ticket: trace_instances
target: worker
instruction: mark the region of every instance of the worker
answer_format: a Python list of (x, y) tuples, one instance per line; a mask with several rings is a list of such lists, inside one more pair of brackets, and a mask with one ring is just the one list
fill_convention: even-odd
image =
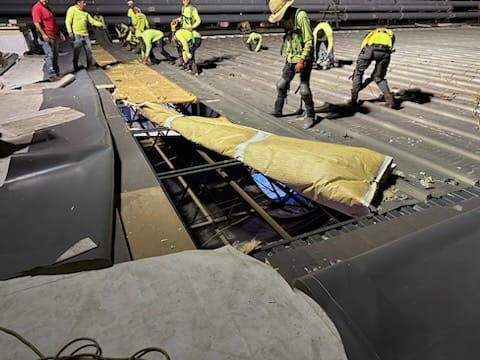
[(150, 25), (148, 19), (146, 15), (142, 13), (137, 13), (134, 19), (133, 26), (134, 24), (135, 34), (134, 32), (135, 37), (137, 37), (146, 30), (150, 28)]
[(86, 0), (76, 0), (74, 5), (69, 7), (66, 14), (65, 24), (70, 40), (73, 41), (73, 64), (75, 72), (81, 68), (78, 64), (80, 52), (83, 47), (86, 57), (86, 66), (89, 70), (93, 64), (93, 60), (91, 44), (88, 31), (88, 24), (98, 27), (104, 27), (103, 23), (95, 19), (85, 10), (86, 4)]
[(174, 33), (180, 25), (180, 29), (185, 29), (191, 31), (195, 30), (199, 26), (201, 22), (200, 15), (199, 17), (198, 11), (193, 5), (192, 7), (190, 0), (182, 0), (182, 4), (181, 13), (180, 17), (173, 19), (171, 23), (171, 29)]
[(183, 61), (182, 65), (184, 69), (190, 72), (195, 75), (199, 74), (197, 65), (195, 61), (195, 54), (196, 50), (200, 47), (201, 43), (201, 35), (196, 30), (191, 31), (184, 29), (178, 29), (174, 34), (173, 39), (177, 46), (180, 55)]
[(272, 23), (280, 22), (285, 30), (284, 41), (282, 45), (281, 54), (286, 44), (286, 61), (282, 71), (282, 75), (276, 85), (277, 89), (277, 97), (274, 106), (273, 116), (280, 117), (283, 115), (283, 107), (286, 100), (290, 84), (297, 72), (300, 77), (300, 85), (299, 87), (301, 98), (305, 105), (304, 128), (306, 129), (313, 126), (315, 117), (313, 97), (310, 88), (310, 79), (313, 62), (313, 36), (309, 18), (306, 11), (291, 6), (294, 0), (269, 0), (269, 7), (272, 13), (268, 20)]
[(262, 35), (256, 32), (251, 32), (247, 38), (246, 43), (250, 51), (254, 51), (257, 52), (261, 50), (262, 49), (262, 45), (263, 39)]
[[(135, 41), (139, 38), (139, 37), (145, 30), (150, 28), (149, 22), (146, 15), (140, 12), (139, 11), (134, 18), (134, 34), (132, 37), (134, 42)], [(138, 40), (138, 44), (134, 49), (135, 53), (140, 54), (141, 52), (140, 42)]]
[(130, 28), (131, 26), (131, 30), (134, 34), (134, 25), (135, 19), (137, 14), (142, 12), (140, 8), (135, 5), (134, 1), (130, 0), (128, 1), (127, 2), (128, 9), (127, 12), (127, 24)]
[[(364, 38), (361, 44), (361, 51), (358, 57), (352, 80), (351, 98), (350, 103), (352, 107), (358, 105), (358, 93), (372, 81), (374, 81), (383, 93), (386, 107), (394, 108), (395, 104), (394, 98), (389, 88), (387, 80), (385, 78), (389, 64), (395, 41), (395, 35), (391, 29), (383, 28), (376, 28), (368, 33)], [(364, 73), (368, 67), (375, 60), (375, 67), (370, 77), (363, 82), (363, 77)]]
[(129, 50), (135, 49), (138, 44), (138, 43), (134, 35), (131, 31), (130, 29), (131, 29), (127, 24), (121, 23), (116, 25), (115, 26), (115, 30), (120, 41), (124, 47), (125, 47), (129, 46)]
[(139, 40), (142, 56), (142, 63), (146, 65), (148, 64), (148, 59), (150, 59), (151, 64), (158, 64), (160, 61), (155, 56), (153, 52), (153, 48), (158, 47), (162, 55), (169, 61), (173, 61), (177, 60), (164, 49), (164, 40), (163, 42), (164, 34), (162, 31), (154, 29), (146, 29), (143, 33), (139, 35), (137, 39)]
[(333, 30), (328, 22), (321, 22), (313, 29), (313, 34), (315, 50), (316, 63), (318, 68), (328, 69), (334, 66), (334, 59), (333, 36)]
[(48, 5), (49, 0), (38, 0), (32, 7), (31, 11), (33, 23), (37, 31), (38, 35), (37, 39), (43, 50), (45, 55), (44, 61), (48, 77), (50, 81), (57, 81), (61, 79), (58, 61), (58, 41), (57, 34), (59, 34), (61, 39), (64, 40), (64, 35), (58, 31), (54, 14)]
[[(135, 5), (134, 1), (130, 0), (127, 3), (128, 7), (127, 16), (127, 24), (129, 28), (129, 32), (127, 43), (129, 45), (129, 50), (131, 50), (138, 54), (141, 52), (139, 45), (138, 37), (144, 30), (150, 28), (148, 19), (146, 15), (142, 13), (141, 9)], [(135, 45), (131, 45), (133, 42)]]

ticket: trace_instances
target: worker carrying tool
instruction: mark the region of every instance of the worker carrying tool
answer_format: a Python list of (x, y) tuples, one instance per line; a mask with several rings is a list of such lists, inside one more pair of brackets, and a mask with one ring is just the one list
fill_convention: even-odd
[(184, 69), (190, 72), (195, 75), (198, 75), (199, 73), (197, 65), (195, 61), (195, 54), (196, 50), (200, 47), (202, 41), (200, 33), (195, 30), (191, 31), (184, 29), (179, 29), (174, 33), (173, 40), (176, 43), (179, 55), (183, 61), (181, 65)]
[(190, 0), (182, 0), (182, 4), (181, 13), (180, 17), (176, 18), (171, 21), (171, 31), (174, 32), (179, 28), (191, 31), (195, 30), (201, 23), (201, 19), (196, 8), (192, 6)]
[(301, 98), (305, 105), (304, 128), (307, 129), (313, 126), (315, 117), (313, 99), (310, 87), (310, 79), (313, 61), (313, 36), (309, 18), (306, 11), (291, 6), (294, 0), (269, 0), (269, 7), (272, 13), (268, 20), (272, 23), (280, 22), (284, 28), (285, 32), (281, 53), (286, 46), (286, 61), (282, 71), (282, 76), (276, 85), (277, 89), (277, 97), (275, 101), (273, 115), (277, 117), (283, 116), (283, 107), (286, 100), (290, 84), (296, 73), (300, 75), (300, 92)]
[[(373, 79), (383, 94), (386, 107), (395, 108), (395, 101), (385, 77), (390, 63), (391, 55), (394, 50), (395, 36), (392, 30), (387, 28), (376, 28), (368, 33), (364, 38), (361, 44), (361, 51), (358, 57), (352, 78), (352, 84), (350, 106), (358, 106), (358, 96), (360, 91)], [(374, 60), (375, 62), (375, 67), (369, 79), (363, 82), (363, 76), (365, 71)]]
[(152, 65), (160, 63), (160, 61), (155, 56), (153, 52), (153, 48), (157, 47), (162, 55), (166, 58), (167, 61), (173, 62), (177, 59), (169, 54), (164, 48), (164, 34), (162, 31), (155, 29), (148, 29), (138, 36), (139, 45), (141, 50), (142, 56), (142, 63), (146, 65), (148, 64), (148, 60), (149, 58)]
[(328, 22), (321, 22), (313, 29), (313, 34), (315, 50), (315, 57), (317, 68), (327, 70), (335, 65), (333, 42), (333, 30)]

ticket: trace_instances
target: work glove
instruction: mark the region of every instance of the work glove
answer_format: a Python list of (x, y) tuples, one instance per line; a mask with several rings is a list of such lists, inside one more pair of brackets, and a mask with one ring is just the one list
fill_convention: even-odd
[(68, 33), (68, 36), (69, 40), (73, 42), (75, 38), (73, 33)]
[(142, 64), (147, 65), (148, 65), (148, 59), (147, 58), (143, 58), (141, 62)]
[(192, 59), (192, 55), (191, 53), (187, 53), (184, 58), (184, 62), (187, 63)]
[(302, 72), (304, 68), (304, 59), (300, 59), (296, 64), (295, 67), (295, 71), (298, 73)]
[(178, 24), (178, 19), (173, 19), (170, 24), (171, 31), (174, 32), (175, 32)]

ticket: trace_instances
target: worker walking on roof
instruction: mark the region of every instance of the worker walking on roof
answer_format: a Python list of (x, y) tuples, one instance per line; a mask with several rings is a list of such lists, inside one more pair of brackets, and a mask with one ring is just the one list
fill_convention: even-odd
[[(394, 98), (389, 88), (387, 80), (385, 78), (388, 68), (395, 41), (395, 35), (391, 29), (383, 28), (376, 28), (368, 33), (364, 38), (361, 45), (361, 51), (358, 57), (352, 80), (352, 87), (350, 104), (355, 107), (358, 103), (358, 93), (372, 81), (374, 81), (383, 93), (386, 107), (394, 108), (395, 104)], [(368, 67), (375, 60), (375, 67), (370, 77), (363, 82), (363, 77), (364, 73)]]
[(323, 69), (328, 69), (334, 66), (334, 59), (333, 36), (333, 30), (328, 22), (321, 22), (313, 29), (313, 34), (315, 50), (315, 56), (317, 67), (321, 68), (324, 62)]
[(76, 0), (75, 5), (68, 8), (66, 15), (65, 24), (69, 37), (73, 42), (73, 64), (75, 72), (81, 68), (78, 64), (80, 52), (83, 47), (86, 56), (87, 68), (88, 70), (93, 64), (92, 48), (88, 30), (88, 24), (99, 27), (103, 27), (103, 23), (94, 19), (85, 9), (86, 5), (86, 0)]
[(304, 129), (313, 126), (315, 117), (313, 99), (310, 87), (310, 79), (313, 62), (313, 36), (309, 18), (307, 13), (303, 10), (291, 6), (294, 0), (269, 0), (269, 7), (272, 14), (269, 18), (269, 22), (274, 23), (280, 21), (285, 30), (284, 40), (281, 53), (286, 46), (286, 62), (283, 68), (282, 75), (276, 86), (277, 88), (277, 97), (275, 102), (273, 115), (279, 117), (283, 115), (283, 107), (286, 100), (290, 84), (296, 73), (300, 75), (300, 85), (299, 87), (301, 98), (305, 105)]
[(164, 40), (163, 42), (164, 34), (162, 31), (154, 29), (148, 29), (138, 36), (139, 41), (142, 55), (142, 63), (146, 65), (148, 64), (148, 59), (150, 59), (151, 64), (157, 64), (160, 62), (155, 56), (153, 52), (153, 48), (158, 47), (162, 55), (169, 61), (175, 61), (175, 57), (169, 54), (164, 48)]
[(176, 32), (177, 28), (184, 29), (191, 31), (195, 30), (199, 26), (201, 22), (200, 15), (199, 17), (198, 11), (193, 5), (192, 7), (190, 0), (182, 0), (182, 4), (181, 13), (180, 17), (173, 19), (171, 23), (171, 28), (172, 32)]
[(48, 0), (38, 0), (32, 7), (32, 20), (38, 34), (38, 43), (41, 45), (45, 55), (44, 59), (48, 77), (50, 81), (56, 81), (61, 79), (58, 62), (58, 41), (57, 34), (59, 33), (64, 40), (64, 35), (58, 32), (54, 15), (48, 4)]
[(195, 75), (198, 75), (198, 68), (195, 61), (195, 54), (196, 50), (200, 47), (201, 43), (201, 35), (196, 30), (191, 31), (184, 29), (180, 29), (175, 32), (173, 38), (174, 42), (176, 42), (179, 53), (183, 60), (183, 68), (191, 72)]

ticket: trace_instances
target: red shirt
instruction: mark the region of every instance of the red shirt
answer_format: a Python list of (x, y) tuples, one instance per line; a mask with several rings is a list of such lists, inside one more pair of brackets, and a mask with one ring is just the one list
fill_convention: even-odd
[(38, 1), (32, 6), (32, 19), (34, 23), (40, 23), (40, 24), (44, 31), (50, 39), (56, 39), (56, 28), (55, 17), (52, 11), (47, 7), (42, 4)]

